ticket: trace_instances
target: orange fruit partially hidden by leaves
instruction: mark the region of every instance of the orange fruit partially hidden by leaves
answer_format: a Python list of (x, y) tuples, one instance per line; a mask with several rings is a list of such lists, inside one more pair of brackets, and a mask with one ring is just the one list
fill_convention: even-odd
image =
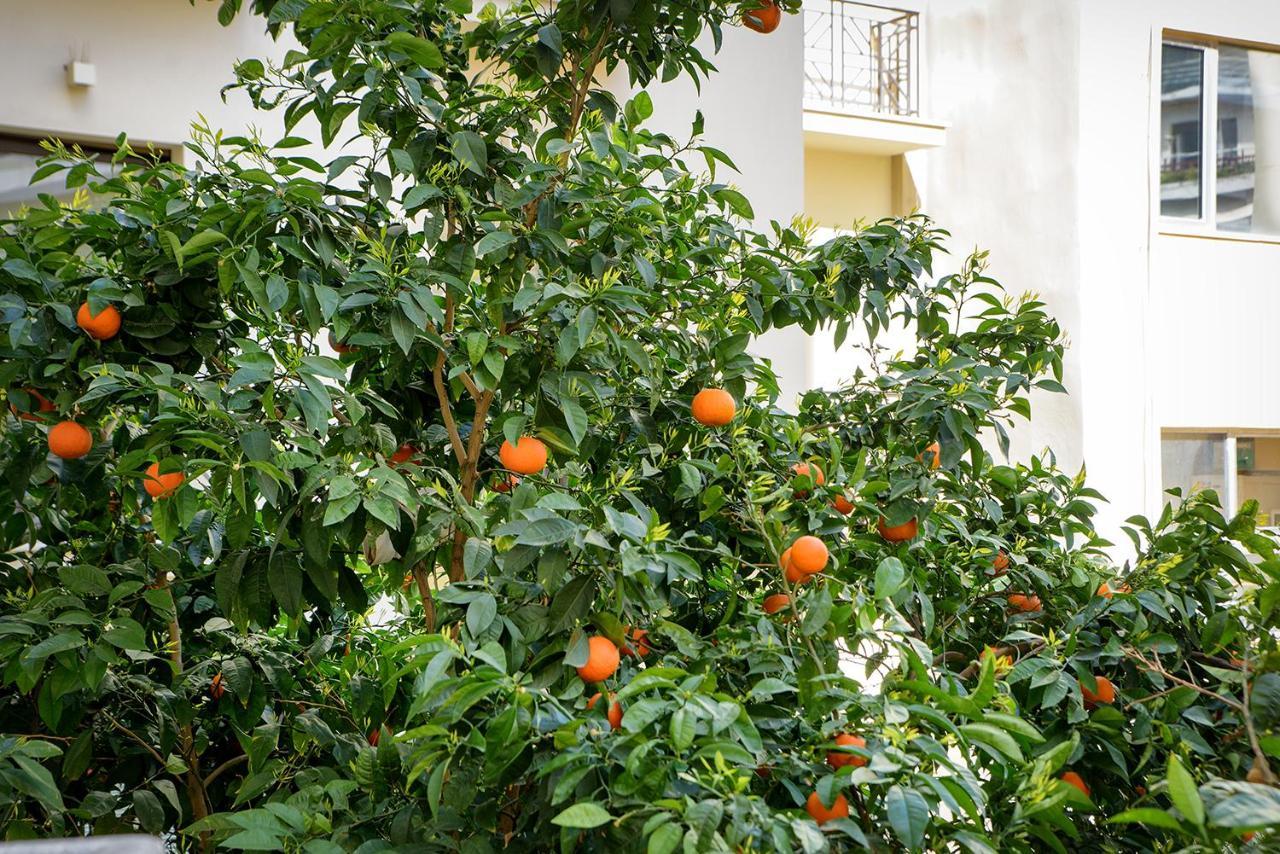
[(759, 33), (766, 34), (773, 32), (780, 25), (781, 11), (773, 0), (763, 0), (757, 8), (743, 12), (743, 21), (746, 27)]
[(520, 478), (516, 475), (510, 474), (505, 478), (495, 480), (492, 486), (493, 491), (504, 494), (509, 493), (520, 483)]
[(829, 552), (825, 544), (818, 538), (811, 535), (804, 535), (797, 539), (788, 550), (790, 554), (790, 563), (798, 571), (810, 575), (820, 572), (827, 566), (829, 559)]
[(160, 462), (155, 462), (148, 467), (143, 483), (145, 491), (154, 499), (158, 499), (170, 496), (178, 489), (185, 479), (185, 474), (181, 470), (161, 473)]
[(1008, 604), (1014, 609), (1024, 613), (1030, 613), (1042, 610), (1042, 602), (1038, 596), (1015, 593), (1009, 595), (1007, 599)]
[(209, 693), (212, 699), (219, 700), (225, 692), (225, 687), (223, 683), (222, 673), (216, 673), (212, 678), (209, 689)]
[(97, 340), (109, 340), (117, 335), (122, 325), (122, 318), (119, 311), (113, 306), (107, 305), (98, 314), (92, 314), (88, 302), (84, 302), (79, 308), (76, 315), (76, 324), (91, 337)]
[(764, 599), (762, 605), (764, 611), (768, 614), (774, 614), (786, 608), (790, 605), (791, 600), (789, 596), (785, 594), (773, 594)]
[(367, 738), (369, 744), (376, 748), (380, 740), (381, 727), (371, 730)]
[(88, 454), (92, 447), (93, 441), (91, 433), (83, 426), (73, 421), (64, 421), (50, 428), (47, 439), (48, 445), (51, 452), (62, 459), (78, 459)]
[[(866, 765), (869, 760), (865, 757), (841, 751), (829, 751), (826, 758), (827, 763), (834, 768), (838, 768), (846, 766), (861, 767)], [(866, 748), (866, 740), (859, 736), (847, 733), (839, 733), (834, 740), (836, 746)]]
[(532, 475), (542, 471), (546, 466), (548, 454), (545, 444), (538, 439), (530, 436), (520, 436), (514, 445), (505, 439), (500, 448), (499, 457), (504, 467), (520, 475)]
[[(623, 710), (621, 704), (614, 701), (614, 696), (611, 692), (606, 700), (607, 708), (606, 715), (612, 730), (616, 730), (620, 728), (623, 716)], [(593, 709), (602, 696), (601, 692), (596, 692), (589, 700), (587, 704), (587, 710)]]
[(905, 542), (915, 538), (918, 533), (918, 523), (915, 517), (899, 525), (889, 526), (884, 517), (879, 517), (877, 529), (881, 537), (889, 542)]
[(1108, 582), (1104, 581), (1100, 585), (1097, 591), (1097, 595), (1102, 598), (1110, 599), (1114, 596), (1116, 592), (1123, 593), (1128, 593), (1132, 592), (1130, 586), (1126, 583), (1121, 583), (1113, 590)]
[(1010, 564), (1009, 556), (1003, 550), (999, 550), (993, 560), (992, 564), (993, 576), (998, 577), (1005, 574)]
[(692, 414), (695, 420), (706, 426), (724, 426), (731, 422), (736, 412), (736, 403), (733, 397), (725, 390), (716, 388), (708, 388), (700, 391), (694, 396), (691, 405)]
[(19, 410), (14, 402), (10, 402), (10, 411), (21, 420), (34, 421), (41, 421), (40, 415), (55, 411), (55, 405), (33, 388), (23, 388), (23, 392), (30, 397), (35, 408), (24, 411)]
[(1087, 798), (1091, 797), (1091, 790), (1080, 775), (1073, 771), (1068, 771), (1061, 775), (1060, 779), (1064, 782), (1078, 789)]
[(1080, 685), (1085, 707), (1091, 709), (1100, 704), (1109, 704), (1114, 702), (1116, 698), (1116, 691), (1111, 681), (1106, 676), (1095, 676), (1096, 691), (1090, 691), (1082, 680)]
[(940, 444), (936, 441), (926, 447), (922, 453), (916, 455), (916, 459), (922, 463), (926, 463), (931, 470), (935, 470), (939, 468), (941, 463), (940, 461), (941, 451)]
[(824, 805), (818, 793), (814, 791), (809, 796), (806, 803), (806, 812), (820, 825), (834, 819), (847, 818), (849, 814), (848, 801), (842, 794), (837, 795), (830, 807)]
[[(792, 465), (791, 470), (796, 478), (804, 477), (809, 478), (811, 484), (815, 486), (821, 486), (825, 484), (825, 476), (820, 467), (815, 463), (802, 462)], [(797, 490), (796, 494), (801, 497), (805, 497), (809, 495), (809, 490)]]
[(613, 642), (603, 636), (592, 636), (588, 642), (589, 650), (587, 663), (577, 668), (578, 675), (585, 681), (591, 683), (599, 682), (609, 678), (616, 672), (620, 663), (620, 652)]
[(621, 654), (631, 657), (638, 657), (642, 659), (649, 655), (652, 650), (651, 646), (647, 641), (648, 630), (640, 628), (633, 628), (628, 631), (628, 637), (634, 644), (634, 648), (629, 644), (622, 647)]
[(400, 464), (405, 463), (413, 459), (418, 453), (416, 447), (410, 443), (404, 443), (390, 456), (390, 461), (394, 464)]
[(848, 515), (854, 511), (854, 506), (843, 493), (837, 493), (833, 499), (832, 506), (836, 511), (843, 515)]

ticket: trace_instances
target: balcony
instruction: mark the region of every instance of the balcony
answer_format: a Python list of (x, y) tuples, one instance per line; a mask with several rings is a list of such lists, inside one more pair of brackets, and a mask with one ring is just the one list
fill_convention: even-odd
[(845, 0), (806, 0), (804, 7), (805, 48), (804, 123), (807, 141), (819, 147), (886, 155), (944, 144), (946, 125), (921, 119), (920, 14), (914, 11)]

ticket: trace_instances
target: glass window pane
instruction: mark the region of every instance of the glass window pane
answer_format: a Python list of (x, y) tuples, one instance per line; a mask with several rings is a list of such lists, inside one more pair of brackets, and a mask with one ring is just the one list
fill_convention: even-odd
[(1204, 489), (1217, 490), (1220, 500), (1225, 500), (1225, 436), (1220, 434), (1174, 434), (1163, 436), (1161, 445), (1162, 490), (1180, 488), (1184, 497)]
[(1238, 480), (1237, 493), (1241, 504), (1249, 500), (1256, 500), (1258, 504), (1258, 523), (1270, 527), (1280, 526), (1280, 437), (1237, 438), (1237, 464)]
[(1196, 219), (1202, 217), (1201, 180), (1202, 103), (1203, 85), (1203, 50), (1195, 48), (1164, 43), (1162, 51), (1161, 90), (1161, 139), (1160, 210), (1162, 216)]
[(1229, 46), (1219, 48), (1218, 92), (1217, 101), (1218, 116), (1216, 226), (1222, 230), (1274, 234), (1280, 234), (1280, 175), (1276, 174), (1280, 166), (1280, 53)]

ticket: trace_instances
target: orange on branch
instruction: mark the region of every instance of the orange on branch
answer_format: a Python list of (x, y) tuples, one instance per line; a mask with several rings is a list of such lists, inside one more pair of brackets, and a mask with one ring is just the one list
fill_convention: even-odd
[(1010, 559), (1005, 551), (999, 550), (992, 562), (992, 575), (998, 577), (1006, 573), (1010, 564)]
[(1042, 610), (1042, 603), (1040, 598), (1036, 595), (1031, 595), (1016, 593), (1008, 595), (1007, 600), (1008, 604), (1014, 609), (1023, 613), (1032, 613)]
[(1094, 708), (1099, 704), (1109, 704), (1114, 702), (1116, 698), (1116, 692), (1114, 686), (1106, 676), (1095, 676), (1096, 690), (1091, 692), (1082, 680), (1080, 686), (1085, 706), (1088, 710)]
[(108, 305), (96, 314), (92, 314), (88, 302), (84, 302), (79, 308), (76, 315), (76, 324), (91, 337), (97, 340), (109, 340), (117, 335), (122, 325), (122, 318), (120, 313), (114, 306)]
[[(623, 710), (621, 704), (614, 700), (614, 694), (610, 693), (606, 701), (606, 716), (612, 730), (616, 730), (620, 728), (623, 716)], [(587, 709), (592, 710), (603, 695), (598, 691), (589, 700), (587, 704)]]
[(914, 517), (901, 524), (892, 526), (888, 525), (883, 515), (877, 522), (877, 529), (881, 537), (888, 542), (905, 542), (915, 538), (918, 533), (918, 521)]
[(530, 475), (540, 473), (546, 466), (548, 454), (545, 444), (537, 438), (529, 436), (520, 436), (514, 445), (505, 439), (499, 450), (499, 457), (504, 467), (520, 475)]
[(779, 26), (781, 19), (781, 10), (773, 0), (762, 0), (758, 6), (743, 13), (743, 21), (746, 27), (754, 31), (764, 34), (772, 33)]
[[(801, 462), (793, 465), (791, 468), (793, 475), (797, 478), (805, 477), (809, 479), (811, 484), (815, 486), (821, 486), (825, 484), (825, 476), (821, 469), (816, 463)], [(810, 494), (808, 489), (797, 489), (795, 494), (800, 497), (806, 497)]]
[(509, 493), (522, 481), (517, 475), (509, 474), (505, 478), (495, 479), (491, 488), (496, 492), (504, 494)]
[[(941, 462), (940, 463), (941, 452), (940, 443), (935, 441), (924, 448), (924, 451), (916, 455), (916, 460), (927, 464), (932, 471), (940, 468)], [(928, 460), (925, 459), (928, 455)]]
[(414, 445), (406, 442), (399, 446), (395, 452), (390, 456), (390, 462), (397, 465), (405, 463), (415, 458), (418, 452)]
[[(841, 751), (829, 751), (826, 758), (827, 763), (834, 768), (838, 768), (846, 766), (861, 767), (866, 765), (869, 760), (865, 757)], [(847, 733), (840, 733), (834, 739), (835, 745), (843, 747), (855, 747), (865, 749), (867, 740), (859, 736)]]
[(337, 339), (333, 331), (329, 330), (327, 338), (328, 344), (330, 348), (340, 355), (348, 354), (357, 351), (358, 347), (343, 343)]
[(173, 494), (185, 480), (185, 474), (180, 470), (161, 473), (161, 467), (159, 462), (154, 462), (147, 469), (143, 484), (145, 490), (151, 498), (156, 499), (167, 497)]
[(1091, 797), (1091, 790), (1080, 775), (1073, 771), (1066, 771), (1059, 779), (1079, 790), (1087, 798)]
[(707, 388), (698, 392), (694, 397), (691, 404), (691, 409), (694, 419), (705, 426), (724, 426), (731, 422), (736, 412), (736, 403), (733, 397), (725, 390), (716, 388)]
[(766, 614), (774, 614), (788, 607), (791, 602), (790, 596), (786, 594), (774, 594), (767, 597), (763, 600), (762, 607)]
[(832, 507), (839, 513), (846, 516), (852, 513), (855, 508), (852, 502), (850, 502), (844, 493), (837, 493), (832, 500)]
[(634, 644), (634, 648), (629, 644), (624, 645), (621, 650), (621, 654), (631, 657), (637, 657), (642, 659), (649, 655), (652, 650), (651, 646), (647, 640), (648, 631), (641, 628), (633, 628), (628, 631), (627, 636)]
[(67, 420), (54, 425), (49, 431), (47, 439), (48, 446), (51, 452), (62, 459), (78, 459), (88, 454), (93, 445), (93, 439), (89, 430), (76, 422)]
[(809, 796), (806, 803), (806, 812), (820, 825), (834, 819), (847, 818), (850, 814), (847, 800), (842, 794), (838, 794), (833, 802), (829, 807), (824, 805), (818, 793), (814, 791)]
[(209, 686), (209, 693), (212, 699), (219, 700), (225, 692), (222, 674), (219, 672), (214, 675)]
[(620, 653), (616, 645), (607, 638), (600, 636), (592, 636), (588, 642), (589, 650), (587, 663), (577, 668), (578, 675), (586, 682), (595, 683), (607, 679), (615, 673), (620, 663)]
[(35, 408), (26, 410), (19, 410), (14, 402), (10, 402), (10, 411), (21, 420), (38, 421), (42, 420), (40, 415), (55, 411), (55, 405), (34, 388), (23, 388), (22, 391), (31, 398)]
[(810, 575), (820, 572), (827, 566), (829, 559), (829, 552), (825, 544), (817, 537), (810, 535), (804, 535), (795, 540), (788, 550), (790, 554), (790, 564), (800, 572)]

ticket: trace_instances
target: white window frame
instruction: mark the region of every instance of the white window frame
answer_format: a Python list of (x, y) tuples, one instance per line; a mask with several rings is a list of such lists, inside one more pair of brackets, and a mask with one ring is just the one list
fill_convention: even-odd
[[(1155, 211), (1161, 233), (1177, 234), (1255, 242), (1280, 242), (1280, 233), (1231, 231), (1219, 229), (1217, 225), (1218, 91), (1219, 47), (1223, 44), (1248, 50), (1266, 50), (1280, 52), (1280, 46), (1231, 41), (1207, 36), (1165, 31), (1158, 34), (1154, 59), (1153, 87), (1155, 102), (1153, 139)], [(1162, 69), (1162, 49), (1165, 44), (1202, 51), (1202, 66), (1200, 168), (1200, 214), (1198, 218), (1166, 216), (1160, 213), (1160, 178), (1163, 137), (1161, 86)]]

